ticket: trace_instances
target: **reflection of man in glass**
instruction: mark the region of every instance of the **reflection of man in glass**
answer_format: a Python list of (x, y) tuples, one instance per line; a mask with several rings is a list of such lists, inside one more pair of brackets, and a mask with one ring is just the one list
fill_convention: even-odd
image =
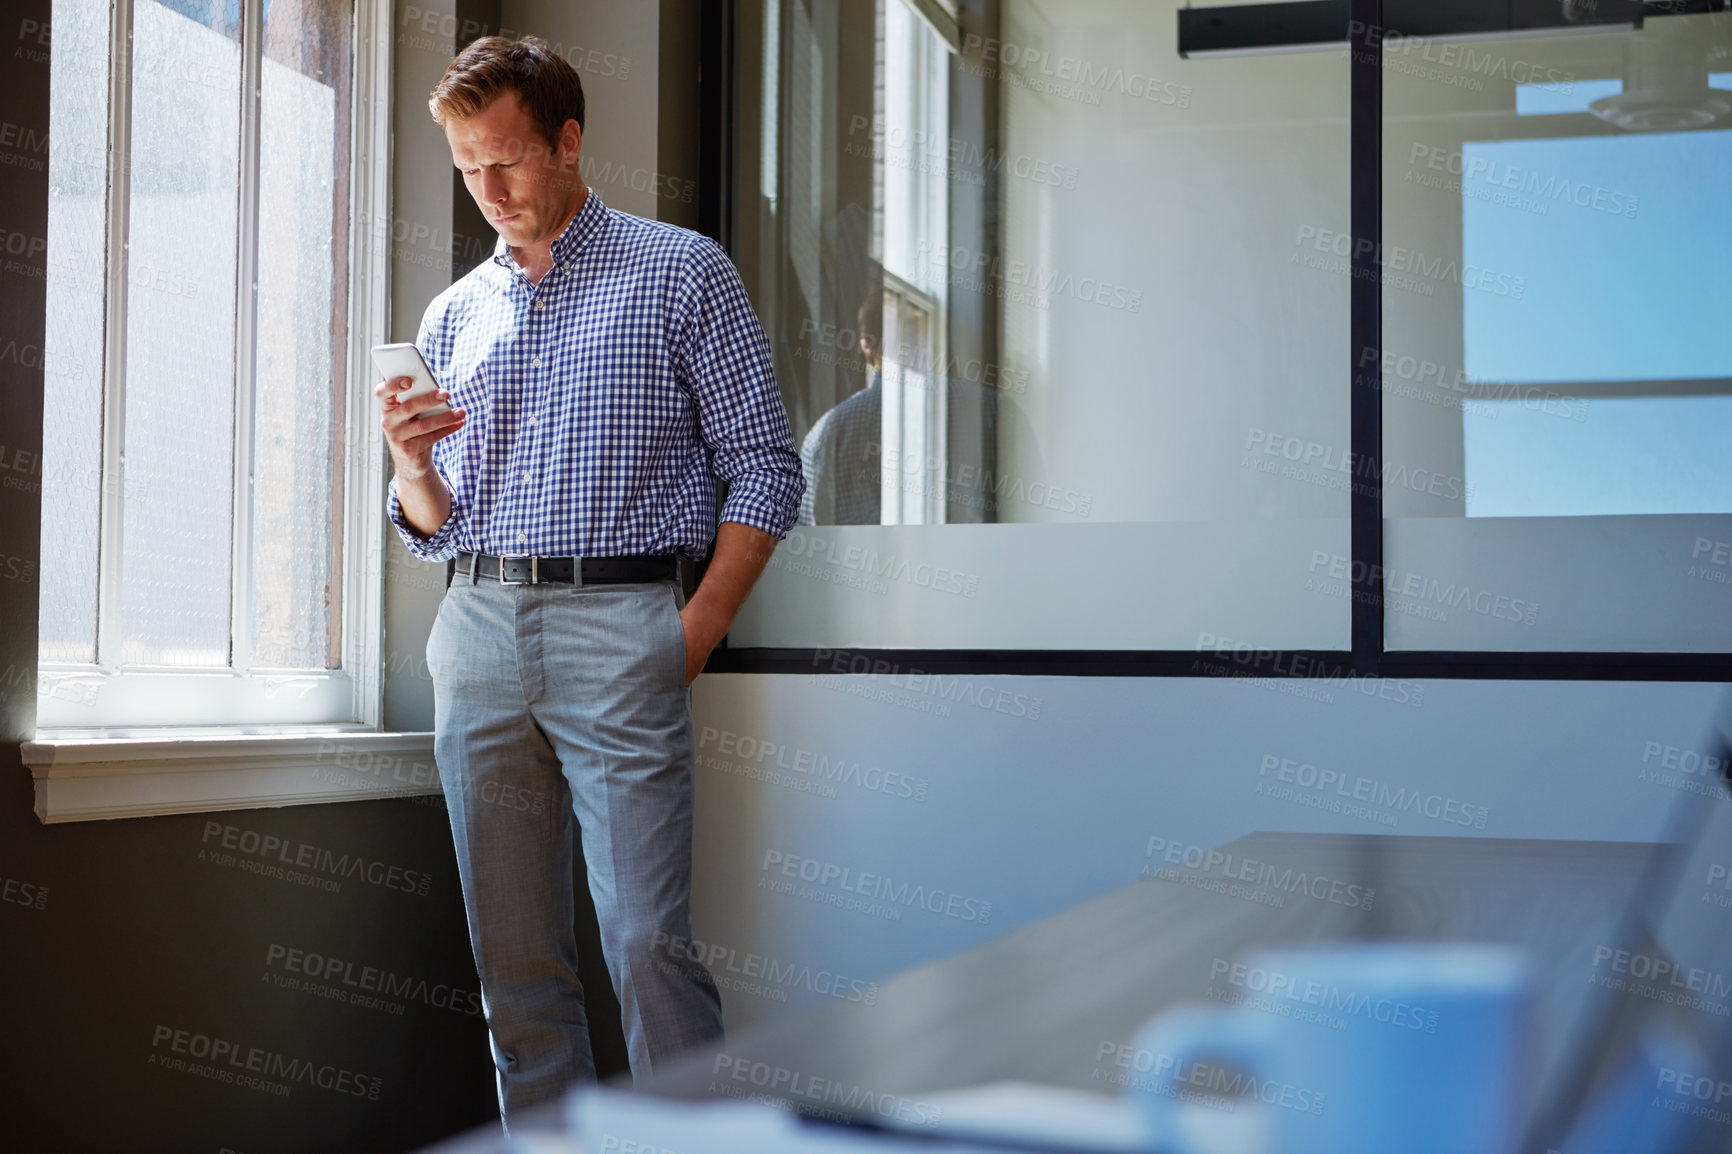
[(800, 452), (807, 485), (798, 517), (800, 524), (879, 524), (881, 520), (881, 415), (882, 409), (881, 298), (874, 292), (858, 312), (859, 347), (872, 376), (869, 384), (822, 415), (806, 435)]

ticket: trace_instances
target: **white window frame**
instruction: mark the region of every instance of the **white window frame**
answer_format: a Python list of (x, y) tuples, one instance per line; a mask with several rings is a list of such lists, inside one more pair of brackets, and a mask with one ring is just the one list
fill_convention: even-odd
[[(431, 734), (381, 734), (384, 454), (376, 428), (369, 349), (389, 331), (390, 218), (392, 31), (388, 0), (355, 0), (348, 233), (348, 301), (344, 435), (342, 659), (338, 669), (245, 671), (251, 627), (250, 487), (237, 481), (235, 499), (233, 669), (186, 671), (112, 665), (114, 612), (119, 596), (120, 483), (102, 485), (102, 569), (99, 573), (98, 660), (96, 665), (41, 664), (38, 671), (38, 731), (21, 749), (36, 782), (36, 813), (47, 822), (438, 792), (437, 774), (401, 773), (402, 764), (431, 763)], [(109, 334), (104, 359), (104, 463), (117, 469), (124, 435), (125, 238), (130, 125), (132, 0), (110, 0), (110, 45), (127, 45), (110, 62), (107, 310)], [(243, 0), (242, 236), (255, 232), (262, 0)], [(238, 388), (235, 478), (246, 477), (251, 442), (249, 389)], [(253, 249), (243, 242), (236, 275), (245, 292), (252, 279)], [(250, 326), (242, 326), (237, 339), (237, 365), (253, 357)]]
[[(875, 223), (883, 283), (879, 354), (881, 363), (880, 488), (881, 523), (885, 525), (941, 524), (946, 520), (948, 434), (946, 275), (919, 251), (888, 253), (890, 231), (881, 219)], [(905, 0), (912, 41), (900, 47), (912, 51), (908, 64), (913, 80), (908, 102), (914, 124), (892, 124), (887, 108), (888, 62), (875, 98), (886, 147), (878, 169), (880, 214), (886, 212), (890, 197), (886, 184), (893, 179), (903, 186), (916, 235), (936, 243), (935, 252), (948, 251), (949, 157), (944, 145), (949, 133), (948, 53), (955, 51), (954, 13), (949, 13), (948, 34), (939, 0)], [(908, 341), (899, 322), (907, 314), (923, 316), (928, 330), (918, 343)], [(891, 174), (885, 166), (898, 151), (905, 165)], [(886, 15), (886, 56), (890, 49)], [(917, 280), (896, 273), (897, 266)]]
[[(946, 522), (948, 403), (944, 377), (946, 318), (943, 298), (884, 269), (880, 343), (882, 404), (881, 417), (881, 523), (885, 525), (940, 524)], [(920, 317), (926, 332), (912, 340), (903, 323), (910, 315)]]

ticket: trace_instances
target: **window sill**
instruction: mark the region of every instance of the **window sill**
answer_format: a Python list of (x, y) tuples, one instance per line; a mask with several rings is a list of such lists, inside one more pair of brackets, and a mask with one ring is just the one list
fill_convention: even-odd
[(218, 730), (187, 732), (162, 731), (136, 736), (45, 732), (22, 744), (22, 758), (34, 778), (36, 815), (44, 824), (435, 794), (440, 792), (431, 732), (387, 733), (329, 729), (253, 734)]

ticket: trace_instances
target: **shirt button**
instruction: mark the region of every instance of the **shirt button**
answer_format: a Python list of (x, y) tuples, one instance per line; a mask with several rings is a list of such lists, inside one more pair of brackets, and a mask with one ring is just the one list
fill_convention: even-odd
[(538, 354), (532, 357), (530, 364), (533, 366), (539, 366), (541, 359)]
[(527, 533), (523, 531), (519, 531), (517, 534), (517, 539), (518, 543), (526, 543), (528, 539)]
[(545, 299), (537, 299), (533, 307), (538, 310), (543, 309), (545, 305)]
[(531, 474), (526, 470), (522, 475), (522, 479), (525, 484), (531, 483)]

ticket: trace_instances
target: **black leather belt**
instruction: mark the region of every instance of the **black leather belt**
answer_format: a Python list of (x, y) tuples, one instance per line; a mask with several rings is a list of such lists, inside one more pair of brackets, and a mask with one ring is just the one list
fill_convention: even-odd
[(670, 555), (640, 555), (591, 558), (504, 556), (459, 552), (455, 573), (474, 582), (479, 579), (494, 580), (506, 585), (519, 584), (563, 583), (582, 585), (618, 583), (642, 583), (672, 580), (678, 577), (678, 559)]

